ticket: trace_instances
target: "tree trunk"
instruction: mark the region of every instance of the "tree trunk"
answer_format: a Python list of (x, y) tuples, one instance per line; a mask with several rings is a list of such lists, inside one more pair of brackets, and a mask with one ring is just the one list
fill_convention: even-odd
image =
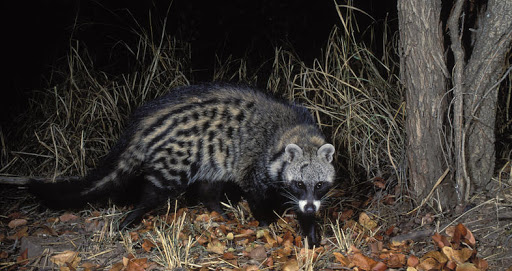
[[(420, 0), (398, 0), (398, 8), (400, 39), (401, 78), (406, 89), (407, 119), (406, 123), (407, 143), (406, 151), (409, 170), (409, 180), (413, 191), (419, 200), (424, 199), (433, 188), (437, 180), (441, 177), (448, 166), (443, 155), (443, 149), (440, 131), (442, 131), (443, 123), (446, 111), (446, 102), (445, 97), (448, 74), (443, 54), (444, 48), (443, 31), (440, 18), (441, 8), (441, 0), (426, 1)], [(441, 206), (448, 207), (454, 204), (454, 191), (453, 184), (448, 180), (444, 180), (441, 184), (442, 188), (437, 190)]]
[[(441, 208), (451, 208), (456, 199), (461, 212), (469, 196), (471, 189), (485, 187), (490, 181), (494, 172), (495, 154), (495, 127), (497, 96), (500, 80), (506, 67), (511, 65), (506, 61), (512, 42), (512, 1), (490, 0), (486, 3), (487, 9), (477, 21), (478, 25), (471, 25), (463, 20), (472, 12), (477, 12), (468, 0), (459, 0), (444, 3), (453, 5), (447, 22), (450, 38), (450, 47), (454, 57), (454, 66), (449, 68), (454, 74), (448, 74), (443, 53), (445, 51), (443, 37), (442, 21), (440, 17), (442, 0), (423, 1), (419, 0), (398, 0), (398, 5), (401, 46), (401, 79), (406, 88), (407, 116), (406, 126), (407, 138), (407, 157), (409, 165), (409, 179), (413, 191), (421, 200), (434, 188), (435, 182), (448, 167), (456, 179), (447, 178), (437, 190)], [(464, 44), (464, 35), (470, 35), (470, 29), (477, 29), (472, 33), (474, 44)], [(447, 110), (446, 98), (453, 98), (451, 110)], [(448, 82), (454, 87), (448, 92)]]
[[(494, 0), (488, 0), (487, 9), (479, 22), (480, 26), (477, 30), (475, 44), (470, 58), (464, 71), (464, 85), (466, 95), (464, 97), (465, 134), (466, 138), (465, 151), (467, 159), (467, 174), (472, 183), (477, 187), (485, 187), (490, 181), (494, 172), (495, 158), (495, 130), (496, 108), (499, 80), (503, 73), (506, 66), (506, 57), (510, 49), (512, 37), (512, 1)], [(470, 192), (467, 191), (466, 199)]]

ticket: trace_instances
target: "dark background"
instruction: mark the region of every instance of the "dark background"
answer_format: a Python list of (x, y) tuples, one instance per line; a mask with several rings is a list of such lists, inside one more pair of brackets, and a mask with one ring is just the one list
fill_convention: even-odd
[[(113, 74), (130, 71), (129, 63), (116, 53), (114, 44), (121, 40), (129, 42), (133, 36), (131, 32), (136, 21), (144, 27), (150, 25), (149, 13), (153, 23), (160, 23), (167, 14), (166, 31), (184, 41), (190, 42), (192, 50), (192, 66), (194, 70), (194, 81), (211, 81), (215, 54), (223, 58), (231, 55), (235, 58), (245, 57), (249, 64), (258, 65), (274, 56), (274, 47), (285, 45), (293, 48), (297, 55), (307, 63), (319, 56), (334, 25), (340, 25), (334, 2), (329, 0), (314, 1), (298, 0), (272, 0), (250, 1), (235, 0), (215, 1), (189, 0), (175, 0), (169, 8), (170, 1), (133, 1), (113, 0), (109, 1), (71, 0), (36, 0), (30, 1), (2, 1), (2, 33), (4, 78), (0, 98), (0, 127), (5, 131), (16, 124), (16, 117), (25, 112), (27, 103), (34, 91), (47, 87), (52, 68), (65, 61), (71, 39), (80, 41), (87, 47), (98, 69)], [(396, 0), (386, 1), (355, 1), (357, 7), (369, 13), (378, 21), (382, 21), (389, 14), (390, 19), (396, 18)], [(366, 16), (358, 16), (359, 26), (363, 29), (375, 22)]]

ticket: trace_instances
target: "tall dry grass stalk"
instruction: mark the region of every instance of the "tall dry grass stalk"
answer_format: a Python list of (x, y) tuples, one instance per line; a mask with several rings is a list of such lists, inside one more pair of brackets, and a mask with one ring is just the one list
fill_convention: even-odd
[(155, 37), (154, 31), (148, 32), (141, 30), (135, 33), (139, 41), (133, 45), (120, 42), (121, 50), (126, 50), (133, 59), (133, 72), (114, 76), (95, 69), (92, 59), (79, 42), (73, 42), (67, 58), (67, 66), (53, 73), (58, 83), (46, 89), (37, 91), (29, 103), (26, 114), (20, 119), (19, 135), (13, 141), (9, 142), (12, 153), (11, 162), (0, 171), (17, 175), (44, 176), (49, 177), (79, 175), (83, 176), (89, 168), (95, 167), (99, 157), (105, 155), (115, 142), (125, 125), (125, 121), (132, 112), (143, 103), (167, 92), (173, 87), (190, 84), (187, 78), (190, 67), (190, 49), (188, 44), (179, 42), (165, 33)]
[[(189, 266), (191, 264), (189, 261), (190, 250), (195, 244), (195, 242), (190, 235), (185, 241), (180, 237), (186, 222), (187, 214), (185, 211), (181, 216), (177, 216), (177, 203), (176, 201), (174, 211), (174, 218), (170, 223), (163, 221), (160, 223), (156, 223), (155, 228), (151, 231), (147, 233), (154, 244), (160, 244), (157, 246), (158, 254), (155, 256), (157, 263), (165, 267), (169, 270), (171, 270), (185, 266)], [(168, 208), (167, 217), (169, 216), (170, 204), (168, 204)]]
[(360, 248), (363, 243), (363, 236), (362, 232), (358, 232), (357, 230), (350, 228), (343, 229), (342, 224), (341, 226), (338, 220), (334, 223), (329, 223), (334, 236), (334, 244), (338, 250), (344, 253), (348, 253), (352, 251), (352, 247)]

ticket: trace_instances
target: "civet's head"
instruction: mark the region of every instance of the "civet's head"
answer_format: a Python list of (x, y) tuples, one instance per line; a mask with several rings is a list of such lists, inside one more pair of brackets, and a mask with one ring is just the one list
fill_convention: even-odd
[(307, 215), (312, 215), (319, 211), (323, 199), (332, 186), (334, 181), (335, 171), (332, 164), (333, 156), (335, 150), (333, 145), (329, 144), (324, 144), (315, 151), (306, 152), (302, 148), (295, 144), (288, 144), (285, 149), (285, 165), (283, 169), (282, 176), (284, 182), (287, 187), (287, 192), (295, 205), (296, 209), (300, 212)]

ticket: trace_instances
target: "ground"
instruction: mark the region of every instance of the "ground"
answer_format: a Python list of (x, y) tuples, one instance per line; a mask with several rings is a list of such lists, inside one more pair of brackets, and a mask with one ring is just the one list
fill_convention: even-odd
[(227, 204), (225, 217), (199, 206), (176, 208), (172, 205), (150, 213), (142, 223), (129, 230), (117, 232), (117, 226), (129, 208), (118, 208), (114, 206), (90, 206), (84, 210), (66, 211), (53, 211), (40, 206), (38, 202), (24, 190), (11, 186), (1, 186), (0, 229), (0, 270), (239, 270), (432, 270), (442, 267), (448, 270), (482, 270), (512, 270), (512, 187), (497, 186), (487, 194), (482, 193), (472, 198), (472, 207), (460, 216), (452, 217), (427, 211), (428, 207), (409, 213), (376, 185), (365, 201), (345, 200), (342, 207), (332, 207), (324, 217), (324, 235), (321, 245), (313, 250), (305, 249), (295, 220), (292, 214), (285, 215), (277, 222), (267, 227), (260, 227), (258, 222), (253, 220), (245, 202), (235, 206)]

